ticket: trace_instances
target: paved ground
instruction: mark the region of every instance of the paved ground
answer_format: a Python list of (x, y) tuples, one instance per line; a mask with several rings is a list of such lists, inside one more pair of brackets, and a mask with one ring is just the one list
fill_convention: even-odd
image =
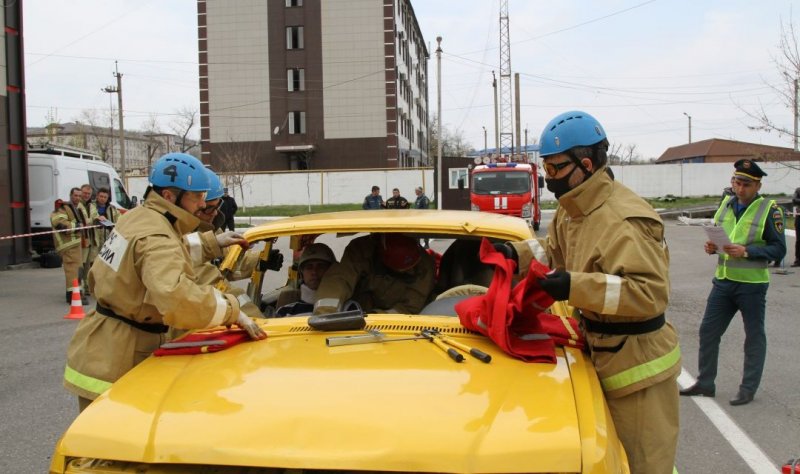
[[(774, 275), (768, 297), (769, 356), (761, 389), (752, 405), (732, 408), (726, 401), (736, 393), (741, 371), (743, 334), (741, 320), (734, 320), (722, 344), (716, 404), (702, 409), (691, 399), (681, 400), (681, 432), (677, 466), (682, 473), (719, 472), (737, 473), (756, 472), (777, 472), (777, 464), (800, 454), (800, 374), (797, 361), (800, 351), (800, 327), (797, 308), (800, 283), (800, 272), (794, 271), (787, 275)], [(61, 388), (65, 348), (77, 322), (61, 319), (68, 309), (64, 301), (62, 269), (25, 269), (0, 272), (0, 325), (0, 446), (0, 473), (40, 473), (46, 471), (54, 443), (77, 413), (76, 400)], [(704, 233), (700, 227), (677, 226), (672, 220), (667, 232), (671, 253), (672, 297), (668, 317), (680, 332), (684, 366), (690, 374), (696, 375), (697, 334), (714, 267), (714, 258), (703, 254)], [(772, 465), (753, 470), (740, 456), (747, 446), (745, 437), (753, 441)], [(728, 440), (708, 419), (707, 412), (720, 414), (735, 423), (723, 430), (733, 441)], [(793, 249), (793, 238), (788, 238), (789, 248)], [(730, 426), (741, 428), (740, 434)]]

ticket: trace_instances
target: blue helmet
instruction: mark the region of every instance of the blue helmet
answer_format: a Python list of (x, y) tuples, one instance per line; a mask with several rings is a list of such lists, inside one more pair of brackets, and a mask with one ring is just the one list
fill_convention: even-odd
[(170, 187), (174, 187), (186, 191), (196, 191), (198, 192), (209, 191), (211, 187), (206, 169), (200, 160), (188, 154), (182, 153), (169, 153), (158, 159), (152, 168), (150, 176), (150, 183), (154, 186), (163, 188)]
[(219, 176), (215, 172), (208, 168), (205, 169), (208, 175), (210, 187), (206, 197), (206, 201), (210, 201), (221, 198), (224, 192), (222, 183)]
[(606, 134), (601, 124), (593, 117), (587, 113), (580, 111), (570, 111), (561, 114), (552, 119), (543, 130), (540, 140), (540, 156), (543, 157), (563, 153), (574, 147), (583, 146), (591, 146), (606, 139)]

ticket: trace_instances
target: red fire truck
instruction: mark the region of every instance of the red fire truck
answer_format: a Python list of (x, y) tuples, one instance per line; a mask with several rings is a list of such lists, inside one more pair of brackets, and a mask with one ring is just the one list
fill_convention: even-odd
[(471, 210), (496, 213), (514, 216), (525, 219), (535, 230), (539, 230), (541, 219), (541, 210), (539, 201), (540, 193), (540, 188), (543, 184), (543, 179), (539, 176), (537, 166), (531, 163), (507, 161), (503, 159), (476, 158), (476, 164), (471, 171), (471, 179), (470, 194)]

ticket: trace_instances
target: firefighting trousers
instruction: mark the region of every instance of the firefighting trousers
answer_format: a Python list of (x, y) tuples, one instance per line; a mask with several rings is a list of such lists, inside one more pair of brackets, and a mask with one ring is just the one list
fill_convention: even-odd
[(78, 271), (83, 263), (81, 246), (77, 245), (58, 253), (61, 257), (65, 276), (65, 282), (66, 290), (69, 291), (72, 289), (73, 280), (78, 278)]
[(671, 474), (673, 471), (679, 432), (679, 396), (676, 376), (623, 397), (606, 399), (619, 437), (627, 453), (631, 473), (664, 474)]

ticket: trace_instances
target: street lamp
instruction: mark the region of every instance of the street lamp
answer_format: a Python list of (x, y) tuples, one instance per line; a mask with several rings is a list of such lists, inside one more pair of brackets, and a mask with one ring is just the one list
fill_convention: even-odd
[(688, 119), (688, 143), (692, 143), (692, 132), (691, 134), (692, 128), (692, 119), (691, 115), (690, 115), (685, 112), (683, 112), (683, 116), (684, 114)]
[(484, 134), (484, 154), (488, 154), (488, 153), (487, 146), (488, 148), (487, 141), (487, 130), (485, 126), (482, 126)]

